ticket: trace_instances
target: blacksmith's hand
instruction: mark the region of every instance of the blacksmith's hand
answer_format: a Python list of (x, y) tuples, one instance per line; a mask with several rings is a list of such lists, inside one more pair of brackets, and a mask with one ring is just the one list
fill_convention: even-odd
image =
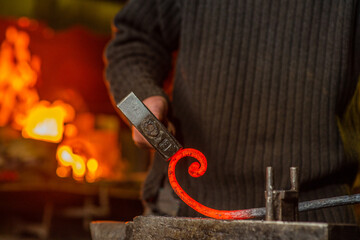
[[(168, 129), (172, 134), (175, 134), (175, 129), (173, 124), (167, 119), (168, 109), (168, 103), (166, 99), (164, 97), (160, 96), (153, 96), (146, 98), (143, 102), (146, 107), (153, 113), (155, 117), (159, 119)], [(150, 144), (140, 133), (133, 125), (132, 128), (132, 137), (135, 144), (140, 147), (145, 148), (153, 148)]]

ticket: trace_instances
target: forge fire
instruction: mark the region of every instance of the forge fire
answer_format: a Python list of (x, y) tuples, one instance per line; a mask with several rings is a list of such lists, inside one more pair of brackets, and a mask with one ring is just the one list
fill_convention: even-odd
[[(119, 157), (119, 150), (116, 145), (117, 139), (116, 132), (97, 131), (94, 127), (94, 114), (88, 113), (77, 113), (73, 106), (60, 98), (52, 102), (40, 98), (37, 88), (42, 66), (40, 57), (30, 51), (29, 46), (31, 40), (28, 33), (19, 29), (15, 26), (11, 26), (6, 29), (4, 40), (1, 44), (0, 55), (0, 96), (2, 100), (0, 104), (0, 127), (10, 126), (21, 133), (22, 137), (47, 142), (58, 144), (56, 153), (57, 165), (56, 173), (59, 178), (72, 177), (78, 181), (93, 182), (106, 177), (114, 177), (111, 171)], [(22, 18), (17, 23), (22, 26), (30, 23), (30, 19)], [(103, 156), (104, 151), (110, 152), (113, 157)]]

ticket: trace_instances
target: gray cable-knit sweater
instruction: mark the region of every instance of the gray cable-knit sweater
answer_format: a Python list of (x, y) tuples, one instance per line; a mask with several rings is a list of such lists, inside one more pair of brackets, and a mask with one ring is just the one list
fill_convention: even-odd
[[(166, 96), (161, 86), (171, 67), (172, 52), (178, 50), (172, 103), (172, 117), (177, 129), (177, 137), (185, 147), (192, 147), (202, 151), (208, 160), (208, 170), (204, 176), (194, 179), (187, 174), (188, 159), (178, 167), (177, 176), (184, 190), (200, 203), (213, 208), (230, 210), (264, 206), (265, 169), (268, 165), (274, 167), (275, 189), (289, 189), (289, 168), (296, 165), (300, 171), (300, 200), (307, 200), (346, 194), (356, 174), (358, 163), (356, 157), (345, 157), (337, 122), (341, 121), (355, 90), (359, 73), (360, 23), (359, 1), (350, 0), (186, 0), (131, 0), (115, 18), (116, 34), (106, 50), (108, 64), (106, 72), (113, 97), (117, 103), (132, 90), (141, 100), (154, 95)], [(143, 198), (151, 204), (155, 199), (166, 175), (167, 163), (157, 155), (143, 188)], [(354, 222), (354, 215), (346, 206), (315, 211), (300, 215), (302, 220), (337, 222)], [(178, 216), (200, 216), (184, 204), (180, 204)], [(358, 111), (352, 111), (357, 118)]]

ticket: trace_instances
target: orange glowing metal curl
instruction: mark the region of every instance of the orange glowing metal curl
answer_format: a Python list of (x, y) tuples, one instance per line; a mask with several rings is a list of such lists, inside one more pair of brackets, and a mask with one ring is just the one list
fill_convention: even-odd
[(132, 91), (128, 96), (123, 99), (117, 106), (127, 118), (139, 131), (159, 153), (162, 156), (166, 159), (170, 160), (168, 171), (168, 176), (170, 184), (175, 192), (185, 203), (196, 211), (208, 217), (219, 219), (246, 219), (264, 216), (264, 209), (256, 209), (236, 210), (230, 211), (213, 209), (205, 206), (196, 201), (187, 194), (181, 187), (176, 179), (175, 168), (179, 160), (185, 157), (193, 157), (198, 161), (191, 164), (188, 170), (189, 174), (193, 177), (199, 177), (203, 175), (207, 168), (207, 161), (204, 155), (198, 150), (189, 148), (187, 149), (183, 149), (180, 144), (168, 130), (150, 111)]
[(230, 211), (224, 210), (219, 210), (210, 208), (203, 205), (192, 198), (182, 189), (177, 180), (175, 174), (175, 167), (179, 160), (185, 157), (190, 157), (194, 158), (198, 161), (191, 164), (188, 170), (190, 175), (193, 177), (199, 177), (203, 175), (206, 171), (207, 167), (207, 161), (204, 155), (199, 151), (195, 149), (188, 148), (184, 149), (181, 149), (169, 159), (170, 161), (168, 171), (168, 175), (170, 183), (172, 187), (175, 192), (185, 203), (196, 211), (206, 216), (217, 219), (248, 219), (256, 217), (255, 209), (237, 210)]

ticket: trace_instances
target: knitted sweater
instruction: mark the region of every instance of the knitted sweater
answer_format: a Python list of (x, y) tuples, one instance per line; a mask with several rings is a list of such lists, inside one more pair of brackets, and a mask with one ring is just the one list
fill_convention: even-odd
[[(208, 169), (204, 176), (194, 179), (187, 174), (187, 167), (192, 159), (184, 160), (177, 169), (177, 177), (181, 185), (188, 194), (201, 203), (209, 207), (226, 210), (241, 209), (264, 206), (265, 170), (268, 165), (274, 168), (275, 189), (288, 189), (290, 185), (289, 178), (289, 169), (292, 165), (300, 168), (300, 201), (346, 194), (346, 187), (353, 182), (358, 166), (355, 157), (345, 157), (344, 150), (337, 124), (337, 119), (341, 120), (356, 88), (360, 56), (359, 1), (353, 0), (226, 0), (180, 1), (132, 0), (115, 18), (116, 32), (106, 51), (108, 64), (106, 72), (113, 97), (117, 103), (132, 90), (141, 100), (154, 95), (166, 96), (162, 88), (163, 81), (167, 76), (171, 67), (171, 52), (178, 50), (172, 102), (172, 117), (177, 129), (177, 137), (184, 147), (193, 147), (204, 153), (208, 161)], [(143, 190), (143, 198), (150, 202), (156, 198), (166, 172), (167, 163), (156, 155)], [(333, 208), (329, 210), (311, 212), (300, 216), (302, 220), (337, 222), (353, 222), (353, 215), (342, 208)], [(179, 216), (200, 216), (182, 203), (178, 212)]]

